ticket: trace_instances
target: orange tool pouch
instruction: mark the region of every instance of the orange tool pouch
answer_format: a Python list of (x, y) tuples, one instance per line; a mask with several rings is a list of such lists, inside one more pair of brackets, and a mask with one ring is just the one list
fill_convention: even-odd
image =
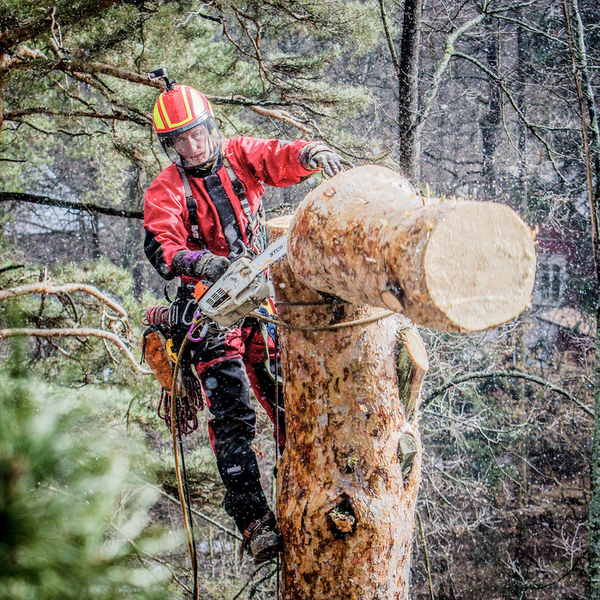
[(144, 333), (143, 351), (143, 355), (154, 376), (165, 390), (170, 391), (173, 385), (172, 368), (172, 364), (168, 356), (166, 348), (167, 341), (164, 335), (158, 330), (151, 327)]

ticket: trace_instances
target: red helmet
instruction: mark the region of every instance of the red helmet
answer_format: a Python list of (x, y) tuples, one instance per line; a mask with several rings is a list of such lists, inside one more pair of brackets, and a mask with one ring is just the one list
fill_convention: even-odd
[(161, 93), (155, 104), (153, 114), (153, 125), (160, 139), (181, 133), (188, 130), (214, 115), (212, 108), (207, 98), (197, 90), (189, 86), (176, 84), (169, 90)]
[(214, 162), (220, 150), (220, 136), (210, 102), (201, 92), (188, 85), (167, 85), (167, 90), (161, 93), (155, 104), (153, 114), (153, 124), (162, 145), (169, 157), (174, 162), (181, 158), (183, 166), (204, 168)]

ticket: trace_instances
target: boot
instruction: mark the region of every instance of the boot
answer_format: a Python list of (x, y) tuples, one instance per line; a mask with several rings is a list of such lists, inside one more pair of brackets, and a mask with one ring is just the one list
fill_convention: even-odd
[(275, 529), (275, 518), (272, 512), (269, 512), (261, 518), (251, 523), (244, 533), (244, 538), (240, 551), (240, 559), (245, 549), (253, 558), (256, 565), (261, 564), (275, 558), (282, 548), (282, 540)]

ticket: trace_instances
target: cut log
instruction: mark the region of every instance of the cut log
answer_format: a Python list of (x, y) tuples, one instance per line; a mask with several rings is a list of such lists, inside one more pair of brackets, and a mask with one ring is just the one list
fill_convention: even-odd
[(405, 178), (383, 166), (365, 166), (349, 170), (323, 183), (306, 196), (296, 212), (289, 233), (289, 263), (298, 280), (311, 289), (328, 293), (354, 304), (378, 306), (401, 312), (418, 324), (439, 330), (477, 331), (496, 326), (517, 316), (528, 306), (533, 288), (536, 261), (533, 237), (526, 225), (513, 210), (503, 204), (426, 198), (416, 193)]
[[(278, 466), (278, 522), (284, 541), (283, 567), (284, 599), (290, 600), (394, 600), (407, 598), (415, 502), (420, 482), (421, 448), (417, 419), (420, 387), (428, 365), (425, 347), (410, 321), (398, 314), (378, 321), (335, 330), (314, 332), (280, 328), (281, 359), (286, 409), (287, 444)], [(380, 308), (361, 307), (319, 295), (297, 280), (285, 259), (273, 268), (279, 319), (297, 326), (320, 327), (389, 314)], [(285, 220), (269, 221), (271, 238), (281, 235), (287, 226)]]

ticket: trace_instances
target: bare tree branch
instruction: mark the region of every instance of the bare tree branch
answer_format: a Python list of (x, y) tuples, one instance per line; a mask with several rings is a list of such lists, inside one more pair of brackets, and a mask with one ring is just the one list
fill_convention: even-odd
[(394, 69), (398, 77), (400, 76), (400, 66), (398, 58), (392, 38), (388, 23), (388, 20), (384, 2), (384, 0), (379, 0), (380, 10), (381, 15), (382, 23), (386, 37), (387, 43), (390, 53)]
[[(243, 539), (239, 534), (233, 531), (214, 519), (192, 507), (191, 511), (200, 518), (216, 527), (230, 536), (240, 541)], [(151, 484), (146, 484), (157, 490), (165, 497), (170, 500), (175, 504), (180, 505), (180, 503), (178, 499), (164, 491), (162, 488), (155, 486)]]
[(16, 328), (18, 329), (0, 329), (0, 340), (15, 337), (35, 337), (39, 338), (60, 337), (95, 337), (107, 340), (116, 345), (126, 356), (136, 372), (142, 374), (152, 374), (152, 372), (141, 367), (136, 359), (119, 336), (111, 332), (93, 328), (82, 328), (68, 329), (70, 328), (54, 329)]
[(143, 212), (139, 211), (131, 211), (96, 205), (91, 203), (81, 202), (76, 203), (68, 201), (30, 194), (13, 192), (0, 192), (0, 202), (21, 202), (66, 208), (72, 210), (84, 211), (90, 213), (96, 213), (111, 216), (135, 219), (143, 219)]
[(430, 114), (434, 101), (437, 96), (445, 72), (452, 57), (455, 53), (454, 47), (456, 42), (464, 32), (480, 23), (486, 17), (485, 13), (481, 13), (476, 17), (464, 23), (451, 34), (446, 39), (444, 54), (440, 61), (434, 73), (431, 86), (425, 95), (424, 103), (417, 121), (417, 126), (421, 127)]
[(538, 129), (544, 129), (544, 127), (533, 124), (527, 119), (515, 100), (511, 92), (506, 86), (502, 78), (501, 78), (482, 63), (473, 57), (455, 51), (454, 56), (469, 61), (481, 70), (497, 84), (504, 93), (518, 116), (530, 132), (542, 143), (546, 150), (547, 155), (555, 171), (563, 183), (567, 183), (566, 179), (560, 171), (554, 159), (553, 152), (547, 140), (539, 133)]
[(99, 301), (117, 314), (125, 324), (128, 320), (127, 312), (118, 304), (95, 287), (87, 284), (79, 283), (71, 283), (62, 285), (54, 286), (46, 281), (41, 281), (35, 283), (11, 288), (4, 290), (0, 290), (0, 302), (5, 300), (24, 295), (34, 293), (51, 294), (55, 295), (66, 294), (77, 292), (82, 292), (93, 296)]
[(462, 383), (476, 379), (517, 378), (536, 383), (545, 387), (566, 397), (579, 407), (587, 414), (592, 417), (594, 416), (593, 410), (589, 408), (577, 398), (565, 390), (539, 377), (518, 371), (514, 370), (500, 370), (496, 371), (476, 371), (455, 378), (447, 382), (431, 391), (421, 404), (421, 408), (428, 406), (437, 396)]

